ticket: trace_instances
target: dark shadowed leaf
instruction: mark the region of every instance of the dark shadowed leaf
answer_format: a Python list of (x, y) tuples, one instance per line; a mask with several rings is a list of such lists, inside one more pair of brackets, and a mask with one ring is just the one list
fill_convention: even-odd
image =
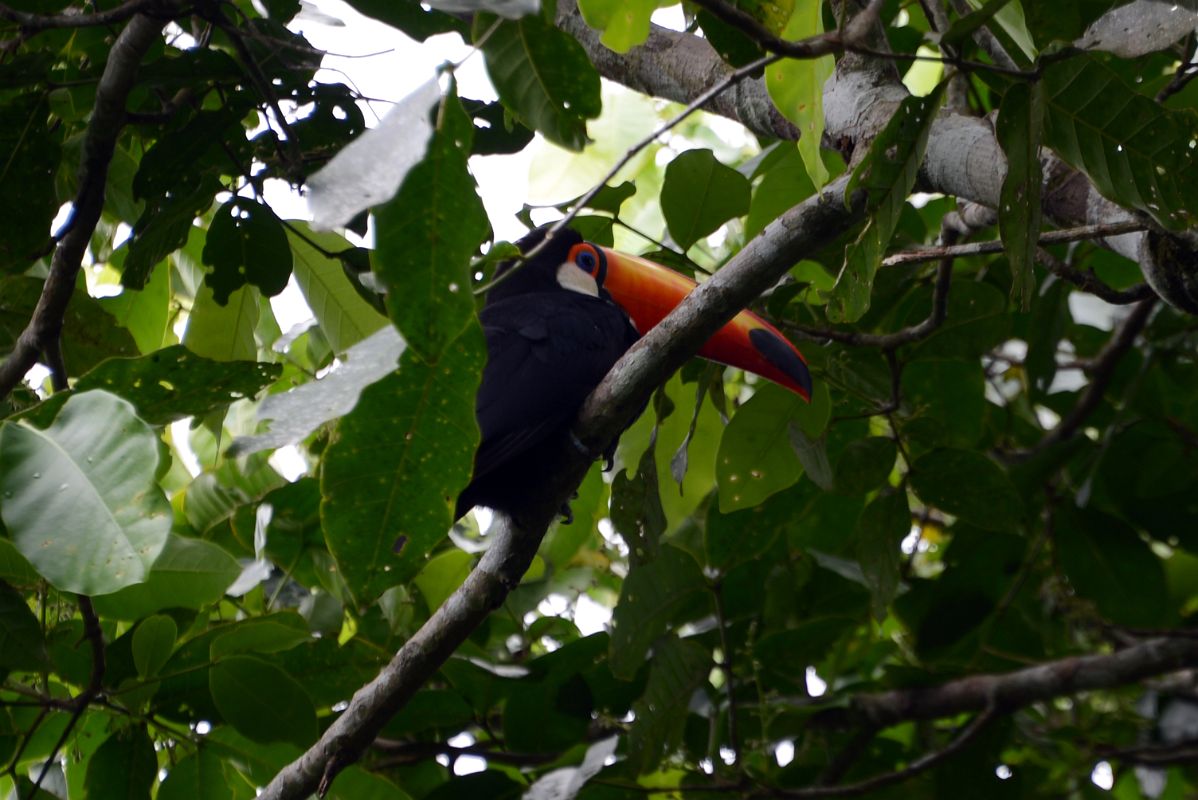
[(232, 796), (230, 787), (222, 766), (222, 761), (215, 748), (209, 747), (200, 747), (194, 754), (183, 759), (171, 767), (157, 794), (158, 800), (227, 800)]
[(301, 747), (310, 745), (317, 732), (315, 712), (311, 700), (297, 681), (277, 666), (252, 656), (230, 656), (217, 662), (209, 672), (209, 683), (213, 701), (226, 720), (242, 734), (257, 742), (289, 742)]
[(899, 545), (911, 530), (912, 523), (906, 491), (885, 491), (864, 508), (857, 525), (855, 545), (856, 556), (871, 591), (873, 615), (879, 620), (885, 619), (887, 609), (898, 591), (902, 556)]
[(284, 289), (291, 274), (292, 256), (285, 231), (280, 221), (269, 207), (250, 199), (236, 196), (218, 210), (209, 228), (202, 255), (204, 263), (214, 269), (206, 277), (206, 282), (213, 290), (214, 298), (219, 305), (227, 305), (232, 292), (247, 284), (257, 286), (265, 296), (277, 295)]
[(669, 636), (657, 640), (654, 645), (654, 656), (644, 695), (633, 706), (636, 718), (629, 736), (629, 754), (638, 773), (650, 772), (658, 765), (664, 753), (677, 744), (681, 736), (692, 694), (703, 685), (711, 668), (711, 655), (702, 645), (690, 640), (685, 641)]
[(46, 648), (40, 624), (22, 596), (5, 582), (0, 581), (0, 670), (36, 671), (45, 667), (47, 662)]
[(1043, 176), (1040, 161), (1040, 148), (1044, 117), (1044, 92), (1042, 82), (1015, 85), (1005, 95), (996, 125), (996, 134), (1007, 158), (1007, 170), (1001, 190), (999, 212), (999, 229), (1013, 273), (1012, 296), (1026, 312), (1030, 308), (1034, 287), (1034, 268), (1041, 216), (1041, 187)]
[(151, 739), (144, 728), (138, 727), (116, 733), (106, 740), (92, 756), (88, 764), (86, 782), (89, 796), (133, 800), (140, 798), (150, 798), (152, 786), (157, 775), (157, 758)]
[(1064, 508), (1054, 515), (1054, 540), (1062, 568), (1077, 593), (1095, 604), (1102, 615), (1116, 624), (1145, 627), (1164, 626), (1170, 621), (1169, 601), (1162, 562), (1130, 526), (1118, 519), (1090, 509)]
[(941, 510), (960, 517), (980, 527), (993, 530), (1003, 530), (1016, 526), (1023, 517), (1024, 509), (1022, 499), (1006, 474), (995, 462), (978, 452), (941, 448), (916, 460), (911, 472), (911, 484), (922, 501)]
[(611, 648), (609, 656), (612, 672), (616, 677), (628, 680), (635, 675), (653, 641), (664, 632), (671, 618), (699, 596), (705, 585), (698, 566), (692, 558), (676, 548), (664, 546), (658, 559), (634, 569), (623, 583), (620, 599), (613, 615), (611, 630)]

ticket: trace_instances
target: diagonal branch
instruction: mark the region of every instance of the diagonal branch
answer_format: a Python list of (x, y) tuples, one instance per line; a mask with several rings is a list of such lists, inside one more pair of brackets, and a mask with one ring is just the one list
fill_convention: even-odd
[[(50, 270), (37, 305), (28, 324), (18, 337), (11, 353), (0, 367), (0, 398), (7, 397), (44, 352), (57, 353), (67, 306), (74, 291), (83, 256), (102, 212), (107, 174), (118, 136), (126, 120), (125, 103), (134, 83), (141, 60), (160, 35), (166, 21), (141, 15), (133, 17), (114, 43), (96, 90), (95, 106), (87, 130), (78, 177), (79, 188), (68, 225), (52, 256)], [(55, 382), (65, 382), (66, 376), (62, 364), (56, 364)]]
[(123, 22), (139, 14), (161, 18), (172, 18), (184, 15), (186, 4), (177, 0), (127, 0), (120, 5), (106, 11), (96, 11), (89, 13), (46, 15), (26, 12), (11, 8), (6, 4), (0, 4), (0, 20), (16, 23), (27, 31), (38, 31), (60, 28), (78, 28), (110, 25)]

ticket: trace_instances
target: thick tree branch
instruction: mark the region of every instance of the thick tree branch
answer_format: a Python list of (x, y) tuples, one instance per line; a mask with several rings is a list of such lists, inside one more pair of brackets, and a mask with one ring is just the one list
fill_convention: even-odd
[(933, 687), (896, 690), (853, 696), (847, 707), (824, 710), (816, 714), (812, 723), (832, 727), (852, 727), (862, 725), (885, 727), (909, 720), (928, 720), (992, 708), (998, 713), (1011, 712), (1035, 703), (1084, 691), (1116, 688), (1156, 676), (1198, 665), (1198, 639), (1161, 637), (1147, 640), (1110, 654), (1070, 657), (1007, 673), (973, 675)]
[[(134, 84), (141, 59), (160, 35), (165, 21), (142, 15), (133, 16), (114, 43), (96, 90), (95, 106), (87, 130), (78, 177), (78, 189), (68, 226), (53, 254), (49, 273), (30, 321), (18, 338), (10, 355), (0, 367), (0, 399), (9, 394), (43, 353), (57, 351), (67, 306), (74, 291), (82, 260), (103, 208), (107, 173), (118, 136), (125, 121), (125, 103)], [(65, 367), (57, 363), (55, 382), (65, 381)]]
[[(467, 579), (390, 661), (377, 678), (354, 694), (348, 707), (309, 750), (277, 774), (260, 796), (264, 800), (297, 800), (327, 789), (337, 772), (360, 757), (386, 723), (522, 579), (550, 523), (584, 477), (592, 461), (567, 440), (549, 456), (549, 482), (521, 498), (519, 507), (509, 515), (497, 514), (488, 535), (491, 545)], [(827, 245), (861, 218), (863, 205), (859, 200), (846, 209), (844, 194), (845, 178), (777, 218), (711, 278), (693, 291), (669, 316), (628, 351), (588, 399), (575, 426), (574, 437), (591, 453), (599, 454), (640, 412), (654, 389), (666, 381), (719, 328), (775, 282), (806, 254)]]

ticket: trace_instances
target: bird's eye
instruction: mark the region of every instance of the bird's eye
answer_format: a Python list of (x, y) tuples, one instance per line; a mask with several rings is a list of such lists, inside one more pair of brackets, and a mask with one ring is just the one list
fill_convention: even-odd
[(578, 267), (590, 274), (594, 272), (597, 262), (594, 253), (584, 248), (575, 258), (575, 262)]

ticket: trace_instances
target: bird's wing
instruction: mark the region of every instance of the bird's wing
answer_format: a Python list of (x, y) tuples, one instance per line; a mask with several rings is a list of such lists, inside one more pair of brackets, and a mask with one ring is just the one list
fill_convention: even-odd
[(475, 479), (512, 460), (572, 420), (584, 399), (637, 337), (622, 311), (613, 304), (580, 294), (555, 292), (520, 295), (486, 306), (481, 315), (488, 348), (488, 360), (479, 392), (476, 411), (483, 437), (475, 461)]

